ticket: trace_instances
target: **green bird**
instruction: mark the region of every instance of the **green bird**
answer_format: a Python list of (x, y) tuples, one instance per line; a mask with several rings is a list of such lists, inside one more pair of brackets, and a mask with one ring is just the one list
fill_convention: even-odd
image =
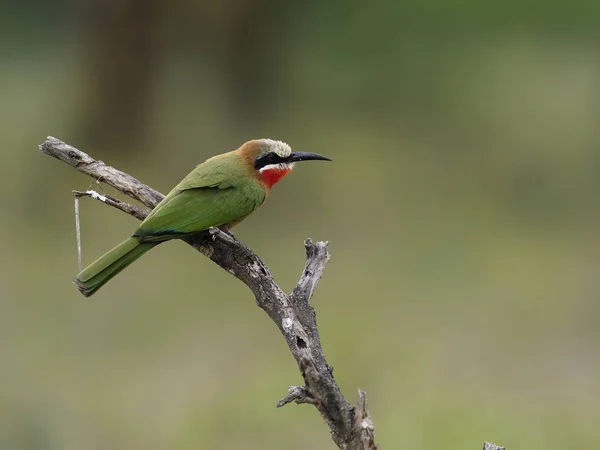
[(74, 282), (84, 296), (89, 297), (113, 277), (159, 243), (205, 231), (214, 226), (226, 231), (244, 219), (265, 202), (273, 185), (290, 172), (297, 161), (316, 160), (330, 161), (329, 158), (313, 153), (295, 152), (284, 142), (268, 139), (250, 140), (234, 151), (215, 156), (200, 164), (179, 183), (150, 213), (130, 237), (99, 258), (75, 276)]

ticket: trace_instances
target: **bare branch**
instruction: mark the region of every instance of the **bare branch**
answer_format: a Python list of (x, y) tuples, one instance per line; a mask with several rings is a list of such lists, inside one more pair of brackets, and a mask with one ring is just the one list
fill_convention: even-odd
[(123, 172), (94, 159), (85, 153), (71, 146), (56, 138), (50, 136), (38, 147), (41, 152), (60, 160), (72, 166), (82, 173), (86, 174), (99, 181), (104, 182), (132, 198), (139, 201), (148, 207), (153, 208), (161, 201), (164, 196), (157, 191), (145, 185), (133, 177)]
[(360, 389), (358, 390), (359, 398), (357, 411), (358, 413), (355, 420), (355, 424), (360, 427), (363, 431), (361, 434), (361, 440), (362, 448), (366, 450), (376, 448), (374, 433), (374, 425), (368, 410), (367, 399), (366, 393)]
[[(374, 441), (373, 424), (366, 406), (366, 393), (359, 391), (359, 406), (353, 406), (345, 400), (333, 376), (333, 370), (327, 363), (320, 342), (316, 321), (316, 314), (309, 301), (315, 290), (330, 256), (327, 250), (327, 242), (312, 242), (309, 238), (305, 242), (307, 260), (301, 279), (291, 295), (287, 295), (275, 282), (269, 269), (253, 251), (233, 236), (216, 228), (211, 228), (209, 232), (183, 238), (188, 243), (247, 285), (255, 296), (258, 306), (265, 311), (281, 331), (300, 369), (305, 385), (290, 387), (288, 396), (278, 402), (277, 407), (292, 402), (314, 404), (328, 425), (333, 439), (338, 447), (345, 450), (372, 450), (377, 448)], [(79, 171), (108, 184), (152, 209), (164, 196), (131, 176), (92, 158), (85, 153), (53, 137), (49, 137), (40, 147), (40, 151), (69, 164)], [(90, 196), (142, 220), (148, 214), (147, 210), (92, 191), (75, 193), (80, 196)]]
[(505, 448), (503, 447), (498, 446), (492, 443), (486, 442), (484, 442), (483, 450), (505, 450)]
[(328, 242), (320, 242), (315, 245), (311, 239), (306, 239), (305, 244), (307, 255), (307, 259), (303, 273), (297, 285), (292, 294), (295, 297), (300, 297), (309, 300), (312, 296), (317, 285), (321, 278), (326, 265), (330, 258), (330, 256), (327, 250)]
[(73, 193), (76, 198), (86, 197), (90, 197), (96, 200), (98, 200), (108, 205), (118, 209), (142, 221), (149, 214), (150, 210), (138, 207), (138, 206), (123, 202), (111, 196), (101, 194), (93, 190), (79, 191), (74, 190)]
[(312, 404), (316, 404), (316, 399), (312, 398), (305, 386), (290, 386), (288, 389), (288, 395), (279, 401), (276, 405), (277, 408), (281, 407), (289, 403), (294, 402), (298, 404), (307, 403)]

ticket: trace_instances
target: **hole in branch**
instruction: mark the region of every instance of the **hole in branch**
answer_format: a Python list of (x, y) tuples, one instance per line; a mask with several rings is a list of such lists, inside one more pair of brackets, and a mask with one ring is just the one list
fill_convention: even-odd
[(75, 159), (79, 160), (81, 159), (80, 157), (75, 151), (71, 150), (68, 153), (68, 157), (71, 159)]
[(300, 337), (296, 337), (296, 342), (298, 347), (301, 348), (306, 348), (307, 346), (306, 342), (301, 338)]

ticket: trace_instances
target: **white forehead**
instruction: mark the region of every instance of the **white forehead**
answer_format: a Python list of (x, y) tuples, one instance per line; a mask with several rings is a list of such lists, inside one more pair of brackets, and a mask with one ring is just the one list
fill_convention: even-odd
[(290, 155), (292, 151), (290, 146), (284, 142), (270, 139), (261, 139), (262, 143), (279, 156), (282, 157), (286, 157)]

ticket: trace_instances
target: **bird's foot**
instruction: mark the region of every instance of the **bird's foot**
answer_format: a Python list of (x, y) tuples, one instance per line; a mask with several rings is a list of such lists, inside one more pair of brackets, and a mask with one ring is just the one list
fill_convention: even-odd
[(224, 227), (212, 227), (208, 230), (212, 236), (213, 240), (217, 238), (217, 236), (225, 240), (233, 241), (238, 242), (237, 238), (233, 235), (231, 231)]
[(220, 227), (219, 229), (226, 234), (231, 237), (237, 240), (235, 237), (235, 235), (226, 227)]

